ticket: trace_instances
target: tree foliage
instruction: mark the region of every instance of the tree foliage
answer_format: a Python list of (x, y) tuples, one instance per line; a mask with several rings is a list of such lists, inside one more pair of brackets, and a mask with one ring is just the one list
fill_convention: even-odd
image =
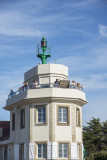
[(85, 159), (88, 160), (107, 160), (107, 151), (98, 151), (100, 152), (92, 153)]
[(106, 150), (107, 150), (107, 119), (106, 121), (102, 123), (102, 132), (103, 136), (102, 139), (103, 149)]
[[(91, 160), (94, 159), (95, 159), (95, 153), (98, 155), (99, 152), (104, 151), (102, 152), (107, 151), (107, 121), (100, 123), (100, 119), (92, 118), (93, 119), (88, 122), (88, 124), (87, 122), (88, 126), (84, 126), (83, 129), (83, 141), (86, 152), (88, 156), (91, 156)], [(93, 156), (94, 158), (92, 158)]]

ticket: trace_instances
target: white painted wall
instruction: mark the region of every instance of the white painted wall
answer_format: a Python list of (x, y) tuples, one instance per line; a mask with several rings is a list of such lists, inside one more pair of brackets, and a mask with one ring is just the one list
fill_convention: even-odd
[(68, 77), (68, 67), (65, 66), (60, 64), (43, 64), (39, 65), (26, 72), (25, 71), (24, 77), (24, 81), (28, 81), (31, 85), (35, 79), (38, 80), (39, 84), (52, 83), (56, 80), (57, 76), (59, 80), (60, 79), (67, 79)]
[(76, 142), (82, 142), (82, 128), (80, 127), (76, 127)]
[[(35, 112), (35, 106), (44, 105), (46, 105), (47, 111), (48, 113), (49, 109), (49, 105), (45, 103), (38, 103), (40, 104), (37, 103), (33, 104), (33, 108), (32, 113), (33, 111), (32, 118), (32, 129), (33, 133), (30, 134), (33, 135), (33, 139), (34, 143), (36, 141), (49, 141), (49, 119), (47, 119), (47, 123), (46, 126), (36, 126), (34, 120), (35, 122), (35, 115), (36, 117)], [(49, 115), (48, 116), (49, 118)]]
[[(25, 105), (27, 106), (24, 106), (20, 108), (17, 107), (19, 106), (14, 106), (14, 111), (11, 111), (10, 118), (10, 140), (16, 143), (16, 144), (19, 143), (25, 143), (29, 141), (29, 105)], [(25, 109), (25, 128), (21, 129), (20, 128), (20, 113), (21, 109)], [(12, 131), (12, 113), (15, 113), (15, 131)]]
[[(72, 128), (71, 120), (71, 104), (69, 103), (55, 103), (55, 107), (54, 105), (55, 109), (55, 131), (56, 137), (55, 135), (56, 139), (56, 143), (58, 141), (72, 141), (72, 135), (71, 126)], [(69, 105), (70, 107), (69, 112), (70, 110), (70, 125), (68, 126), (61, 126), (57, 125), (57, 105), (62, 105), (60, 104), (67, 106), (65, 105)]]

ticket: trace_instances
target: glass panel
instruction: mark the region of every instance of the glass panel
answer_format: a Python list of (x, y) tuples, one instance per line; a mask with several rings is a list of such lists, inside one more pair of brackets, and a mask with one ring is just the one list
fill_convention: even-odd
[(68, 154), (64, 152), (64, 158), (65, 158), (69, 157), (66, 155)]
[(59, 118), (59, 122), (62, 122), (62, 120), (63, 119)]
[(46, 108), (45, 107), (42, 107), (38, 108), (38, 122), (42, 122), (45, 123), (46, 121)]
[(59, 107), (58, 110), (58, 121), (61, 122), (66, 122), (67, 124), (68, 118), (68, 108), (66, 107)]
[(67, 148), (68, 148), (68, 144), (64, 144), (64, 149)]
[(43, 117), (47, 116), (46, 115), (45, 111), (44, 113), (43, 111)]
[(42, 116), (41, 115), (41, 108), (38, 108), (38, 122), (39, 122), (43, 121), (41, 119)]
[(38, 144), (38, 149), (41, 149), (41, 144)]
[(67, 117), (67, 113), (63, 113), (63, 117)]
[(47, 156), (47, 144), (43, 144), (43, 158), (46, 158)]
[(58, 115), (58, 121), (61, 122), (62, 122), (62, 114), (60, 112)]
[(20, 128), (24, 128), (25, 126), (25, 110), (21, 110), (20, 115)]
[(61, 115), (62, 112), (59, 112), (58, 115), (60, 118), (62, 114)]
[(58, 110), (58, 112), (61, 112), (62, 108), (63, 107), (59, 107)]
[(41, 122), (42, 121), (41, 117), (38, 117), (38, 122)]
[(38, 108), (38, 112), (41, 112), (41, 108)]
[(45, 109), (46, 109), (44, 106), (43, 111), (45, 114)]
[(8, 155), (7, 150), (7, 146), (5, 146), (4, 149), (4, 160), (7, 160), (7, 153)]
[(59, 157), (63, 157), (62, 154), (62, 144), (60, 142), (59, 147)]
[(64, 117), (63, 122), (67, 122), (67, 118), (65, 118)]
[(62, 153), (59, 153), (59, 157), (61, 158), (62, 157)]
[(43, 123), (45, 123), (46, 122), (46, 118), (43, 118)]
[(58, 121), (61, 122), (62, 122), (62, 107), (59, 107), (58, 110)]
[(68, 156), (68, 144), (64, 144), (64, 158), (67, 158)]
[(15, 128), (15, 114), (13, 112), (12, 117), (12, 129), (14, 132)]
[(63, 107), (63, 112), (66, 113), (67, 113), (67, 107)]
[(67, 122), (67, 115), (68, 117), (67, 112), (67, 108), (63, 108), (63, 122)]
[(41, 158), (41, 154), (38, 153), (38, 158)]
[(41, 158), (42, 156), (42, 145), (40, 144), (38, 144), (38, 157)]
[(62, 144), (60, 142), (59, 147), (60, 148), (62, 149)]

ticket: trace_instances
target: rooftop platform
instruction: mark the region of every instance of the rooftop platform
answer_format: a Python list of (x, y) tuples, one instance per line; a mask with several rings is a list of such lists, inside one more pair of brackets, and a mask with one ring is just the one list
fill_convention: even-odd
[(71, 86), (68, 88), (64, 88), (54, 87), (53, 84), (44, 84), (38, 86), (40, 87), (37, 88), (33, 88), (33, 86), (29, 86), (22, 91), (18, 91), (14, 93), (14, 96), (8, 98), (6, 102), (6, 107), (3, 107), (7, 110), (13, 110), (14, 105), (17, 103), (17, 106), (22, 106), (22, 104), (25, 105), (29, 103), (33, 103), (40, 102), (40, 100), (41, 98), (43, 102), (50, 101), (59, 101), (63, 99), (65, 101), (72, 103), (74, 102), (81, 106), (87, 103), (85, 93), (79, 88), (74, 88)]

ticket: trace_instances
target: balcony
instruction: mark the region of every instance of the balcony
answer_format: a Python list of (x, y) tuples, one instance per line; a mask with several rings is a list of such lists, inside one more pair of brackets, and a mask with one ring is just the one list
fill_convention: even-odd
[(14, 106), (17, 103), (20, 107), (22, 104), (25, 105), (29, 103), (36, 103), (37, 101), (40, 102), (40, 98), (43, 102), (43, 100), (48, 101), (50, 101), (50, 99), (54, 101), (58, 99), (72, 100), (72, 102), (76, 101), (78, 99), (83, 105), (83, 103), (87, 103), (86, 101), (85, 92), (84, 94), (83, 89), (75, 86), (75, 87), (71, 85), (70, 84), (68, 88), (63, 88), (59, 85), (60, 86), (53, 84), (40, 84), (42, 85), (37, 85), (35, 88), (33, 85), (29, 85), (26, 87), (20, 90), (15, 92), (11, 95), (11, 94), (9, 95), (7, 100), (6, 103), (6, 107), (4, 107), (5, 109), (10, 110), (9, 106), (10, 107)]
[(44, 84), (38, 85), (35, 87), (32, 85), (28, 85), (28, 86), (21, 89), (15, 92), (13, 92), (13, 93), (8, 95), (8, 99), (13, 97), (19, 94), (21, 94), (21, 93), (26, 91), (27, 90), (32, 89), (36, 89), (49, 88), (64, 88), (71, 89), (75, 89), (79, 90), (83, 92), (84, 91), (83, 88), (81, 88), (77, 86), (69, 85), (69, 87), (59, 87), (61, 86), (53, 83), (50, 84)]

